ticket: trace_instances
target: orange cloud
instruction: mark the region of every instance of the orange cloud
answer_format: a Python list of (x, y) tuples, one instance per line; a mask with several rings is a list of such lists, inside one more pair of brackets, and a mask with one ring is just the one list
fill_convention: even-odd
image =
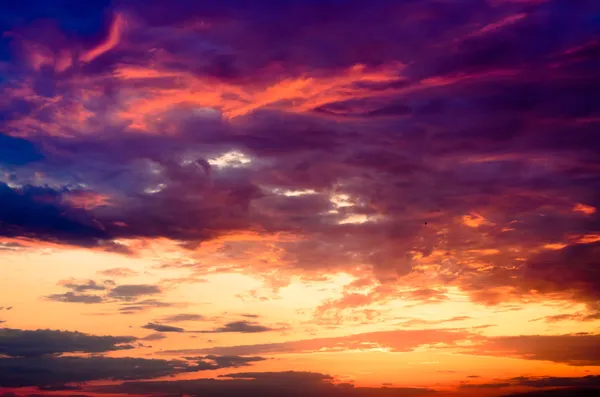
[(462, 223), (467, 226), (473, 228), (477, 228), (484, 224), (488, 223), (488, 222), (484, 217), (479, 214), (475, 213), (471, 213), (470, 215), (466, 215), (462, 217)]
[(126, 22), (123, 14), (117, 13), (110, 28), (108, 36), (105, 41), (80, 56), (80, 61), (85, 62), (89, 62), (93, 60), (99, 56), (109, 51), (117, 46), (121, 40), (121, 38)]
[(595, 207), (587, 205), (581, 203), (577, 203), (573, 208), (572, 210), (573, 212), (577, 212), (586, 215), (590, 215), (594, 214), (597, 210)]
[[(125, 104), (125, 109), (120, 113), (120, 117), (131, 121), (130, 127), (147, 130), (150, 121), (161, 121), (160, 114), (177, 105), (187, 105), (218, 110), (226, 117), (231, 119), (242, 116), (264, 107), (274, 106), (293, 112), (305, 112), (331, 102), (381, 95), (381, 91), (373, 91), (356, 86), (360, 82), (377, 83), (393, 82), (398, 79), (399, 65), (391, 65), (375, 70), (368, 70), (364, 65), (356, 65), (335, 76), (312, 76), (308, 75), (280, 80), (266, 86), (245, 87), (206, 78), (202, 78), (186, 73), (178, 73), (151, 68), (124, 66), (117, 70), (116, 75), (125, 82), (135, 80), (147, 83), (145, 95), (139, 95), (139, 91), (131, 95), (134, 100)], [(153, 79), (170, 78), (178, 81), (177, 87), (169, 88), (153, 87)]]

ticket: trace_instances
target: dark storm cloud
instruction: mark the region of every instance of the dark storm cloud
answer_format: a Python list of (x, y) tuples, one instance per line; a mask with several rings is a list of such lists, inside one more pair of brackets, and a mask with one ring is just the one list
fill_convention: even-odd
[(22, 357), (26, 359), (40, 356), (79, 352), (84, 353), (101, 353), (110, 351), (131, 349), (134, 347), (130, 344), (137, 338), (126, 336), (97, 336), (77, 332), (53, 330), (25, 330), (4, 328), (0, 330), (0, 355), (12, 357)]
[(0, 182), (0, 200), (3, 204), (0, 208), (0, 220), (4, 226), (0, 230), (0, 234), (7, 237), (23, 236), (31, 234), (41, 239), (90, 246), (95, 246), (108, 237), (99, 225), (93, 222), (93, 218), (86, 213), (72, 208), (62, 202), (62, 193), (46, 187), (25, 186), (21, 188), (12, 188), (5, 184)]
[(238, 397), (250, 395), (258, 395), (268, 397), (272, 397), (284, 395), (288, 396), (319, 397), (325, 396), (334, 397), (364, 397), (368, 396), (379, 397), (407, 397), (427, 395), (435, 393), (433, 389), (419, 388), (365, 388), (355, 387), (350, 384), (332, 384), (333, 377), (324, 374), (308, 372), (291, 372), (236, 373), (220, 376), (226, 379), (210, 379), (146, 382), (126, 382), (120, 385), (112, 386), (99, 386), (93, 388), (94, 392), (144, 394), (185, 394), (193, 396), (209, 395), (223, 397)]
[[(231, 1), (214, 4), (123, 1), (85, 6), (74, 14), (65, 7), (13, 8), (0, 22), (12, 33), (1, 83), (4, 90), (0, 122), (11, 168), (0, 188), (0, 234), (127, 252), (118, 239), (168, 237), (189, 248), (222, 235), (251, 230), (269, 236), (288, 231), (299, 239), (275, 243), (284, 270), (305, 274), (370, 269), (376, 282), (390, 285), (419, 272), (420, 262), (436, 262), (438, 282), (463, 289), (474, 301), (494, 305), (530, 294), (532, 290), (594, 305), (598, 298), (596, 242), (578, 243), (572, 239), (600, 232), (598, 159), (599, 90), (597, 5), (593, 1), (497, 2), (472, 1), (382, 1), (367, 6), (361, 1), (312, 1), (249, 3)], [(415, 301), (443, 301), (444, 290), (419, 288), (404, 294)], [(98, 47), (119, 20), (115, 15), (134, 21), (108, 46)], [(234, 150), (248, 156), (249, 164), (236, 160), (221, 168), (213, 159)], [(41, 34), (34, 15), (43, 15), (56, 22)], [(131, 300), (139, 294), (122, 290), (108, 292), (112, 299)], [(372, 303), (398, 295), (398, 290), (368, 295)], [(347, 194), (347, 206), (335, 206), (332, 194)], [(274, 189), (315, 191), (307, 195), (279, 194)], [(98, 299), (66, 294), (54, 298), (64, 301)], [(567, 242), (568, 248), (545, 252), (542, 246)], [(123, 312), (134, 313), (144, 306), (132, 303)], [(585, 212), (572, 211), (577, 202), (589, 207)], [(486, 263), (476, 271), (469, 264)]]

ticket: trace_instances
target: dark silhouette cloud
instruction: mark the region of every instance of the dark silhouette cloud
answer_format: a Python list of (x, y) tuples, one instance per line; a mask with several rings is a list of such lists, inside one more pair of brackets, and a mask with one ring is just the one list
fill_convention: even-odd
[(154, 308), (163, 308), (180, 306), (180, 304), (169, 302), (165, 302), (160, 300), (154, 299), (145, 299), (137, 301), (131, 301), (123, 304), (118, 310), (123, 314), (130, 314), (139, 312), (147, 310)]
[(589, 376), (577, 377), (518, 377), (507, 379), (502, 382), (493, 383), (465, 384), (460, 387), (462, 388), (500, 388), (520, 386), (524, 386), (538, 388), (563, 387), (600, 387), (600, 376), (596, 375), (587, 375)]
[(87, 294), (83, 293), (78, 293), (70, 291), (62, 294), (52, 294), (45, 297), (48, 300), (67, 303), (79, 303), (90, 304), (103, 303), (104, 301), (103, 297), (96, 295)]
[(577, 366), (600, 366), (600, 349), (599, 345), (600, 334), (584, 334), (560, 335), (533, 335), (494, 337), (485, 340), (464, 351), (471, 354), (498, 356), (511, 356), (533, 360), (545, 360)]
[(182, 361), (155, 360), (138, 358), (78, 357), (29, 357), (23, 358), (0, 359), (0, 386), (9, 387), (44, 386), (106, 379), (121, 380), (151, 378), (201, 370), (213, 369), (211, 365), (200, 364), (196, 365)]
[(424, 388), (365, 388), (355, 387), (350, 384), (332, 384), (333, 377), (324, 374), (308, 372), (274, 372), (250, 373), (236, 373), (224, 375), (219, 379), (209, 379), (145, 382), (126, 382), (120, 385), (112, 386), (101, 386), (93, 388), (95, 392), (142, 394), (162, 393), (167, 394), (185, 394), (193, 396), (210, 395), (210, 396), (237, 397), (252, 395), (268, 397), (274, 397), (283, 395), (297, 397), (319, 397), (323, 396), (336, 397), (406, 397), (435, 395), (435, 390)]
[(527, 392), (521, 393), (517, 393), (505, 395), (505, 397), (591, 397), (596, 396), (598, 392), (598, 388), (559, 388), (561, 389), (556, 389), (540, 391)]
[(201, 321), (205, 319), (205, 317), (201, 315), (197, 314), (189, 313), (183, 313), (179, 314), (171, 315), (161, 318), (161, 322), (168, 323), (188, 322), (195, 321)]
[(98, 245), (105, 239), (109, 238), (99, 225), (93, 222), (93, 218), (88, 214), (73, 208), (63, 202), (61, 192), (45, 187), (26, 186), (19, 188), (12, 188), (5, 184), (0, 182), (0, 200), (3, 204), (0, 210), (0, 220), (5, 226), (1, 229), (0, 234), (7, 237), (13, 237), (28, 234), (32, 234), (43, 240), (58, 241), (71, 244), (84, 245), (89, 247)]
[(160, 324), (153, 323), (149, 323), (141, 327), (143, 328), (153, 330), (159, 332), (175, 332), (177, 333), (186, 332), (183, 328), (172, 326)]
[(85, 382), (95, 380), (132, 380), (153, 378), (191, 372), (243, 367), (265, 359), (260, 357), (220, 356), (211, 355), (200, 357), (188, 358), (184, 360), (166, 360), (125, 357), (121, 358), (112, 358), (99, 356), (81, 357), (63, 357), (49, 356), (0, 358), (0, 387), (20, 387), (35, 386), (42, 390), (48, 390), (61, 388), (67, 390), (65, 384)]
[(152, 285), (140, 284), (138, 285), (120, 285), (115, 287), (109, 292), (108, 297), (115, 298), (121, 300), (127, 301), (134, 300), (139, 297), (150, 295), (160, 294), (161, 290), (158, 286)]
[(192, 331), (198, 333), (259, 333), (273, 331), (276, 329), (270, 327), (261, 325), (254, 322), (246, 321), (233, 321), (235, 322), (230, 322), (221, 327), (218, 327), (212, 330)]
[(105, 270), (98, 272), (98, 274), (99, 274), (110, 277), (127, 277), (134, 276), (138, 274), (139, 273), (135, 271), (127, 268), (113, 268)]
[(64, 282), (60, 284), (64, 287), (73, 290), (74, 292), (97, 291), (102, 291), (106, 289), (106, 284), (111, 284), (110, 282), (103, 284), (98, 283), (93, 280), (88, 280), (82, 283), (78, 283), (74, 281)]
[(158, 333), (154, 333), (146, 336), (147, 337), (140, 338), (140, 340), (149, 341), (154, 341), (166, 339), (168, 337), (163, 334), (159, 332)]
[(77, 332), (53, 330), (34, 330), (36, 331), (5, 328), (0, 329), (0, 355), (12, 357), (18, 357), (29, 358), (48, 355), (53, 355), (78, 352), (83, 353), (101, 353), (110, 351), (131, 349), (134, 347), (130, 344), (137, 339), (129, 336), (97, 336)]

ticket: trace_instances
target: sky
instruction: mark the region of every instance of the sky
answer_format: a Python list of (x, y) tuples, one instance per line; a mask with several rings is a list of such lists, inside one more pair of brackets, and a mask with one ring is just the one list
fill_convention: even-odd
[(592, 396), (600, 386), (600, 3), (595, 0), (222, 0), (218, 1), (150, 0), (25, 0), (0, 4), (0, 397), (115, 397), (130, 396), (399, 397)]

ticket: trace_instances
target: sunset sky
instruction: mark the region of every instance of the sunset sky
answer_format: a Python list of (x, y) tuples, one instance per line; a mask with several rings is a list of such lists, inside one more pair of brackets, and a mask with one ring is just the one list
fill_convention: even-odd
[(594, 0), (27, 0), (0, 3), (0, 397), (82, 396), (325, 397), (413, 397), (562, 396), (566, 388), (577, 388), (580, 397), (600, 394), (600, 335), (600, 1)]

